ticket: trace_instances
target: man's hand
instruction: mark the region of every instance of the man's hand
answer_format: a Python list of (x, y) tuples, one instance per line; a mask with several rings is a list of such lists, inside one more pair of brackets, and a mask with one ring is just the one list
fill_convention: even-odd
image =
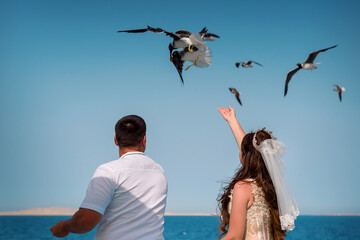
[(61, 220), (59, 222), (52, 227), (51, 226), (50, 230), (55, 237), (57, 237), (62, 238), (67, 236), (70, 232), (67, 227), (66, 222), (67, 221)]
[(225, 120), (229, 122), (229, 121), (236, 120), (235, 111), (230, 105), (229, 108), (230, 109), (224, 108), (218, 108), (218, 110), (221, 114)]
[(51, 231), (53, 235), (57, 237), (62, 238), (68, 235), (69, 235), (70, 232), (73, 233), (81, 234), (86, 233), (92, 230), (100, 221), (103, 215), (93, 210), (84, 208), (80, 208), (72, 217), (71, 219), (65, 221), (63, 220), (59, 221), (57, 224), (50, 228)]

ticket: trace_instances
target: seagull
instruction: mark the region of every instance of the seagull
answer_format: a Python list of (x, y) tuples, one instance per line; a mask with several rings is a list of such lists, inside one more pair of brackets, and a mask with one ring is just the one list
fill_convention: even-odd
[[(150, 31), (156, 33), (164, 33), (168, 36), (172, 37), (173, 41), (168, 46), (170, 54), (170, 60), (176, 68), (179, 74), (182, 84), (185, 84), (182, 75), (183, 65), (186, 60), (193, 63), (184, 70), (188, 70), (190, 67), (194, 66), (202, 68), (208, 67), (211, 63), (210, 57), (212, 57), (211, 52), (208, 46), (204, 41), (213, 41), (217, 38), (221, 38), (217, 35), (212, 33), (208, 33), (206, 26), (200, 32), (192, 33), (186, 30), (179, 30), (174, 33), (166, 31), (161, 28), (155, 28), (148, 26), (146, 27), (148, 28), (129, 30), (122, 30), (117, 32), (138, 33), (144, 33)], [(179, 51), (174, 51), (174, 49), (183, 49)]]
[(204, 49), (206, 50), (201, 50), (196, 48), (193, 52), (190, 52), (188, 48), (184, 48), (180, 51), (176, 51), (172, 52), (172, 55), (170, 61), (173, 63), (179, 74), (182, 84), (184, 84), (184, 81), (182, 75), (183, 65), (185, 61), (193, 62), (192, 63), (192, 65), (188, 66), (185, 70), (185, 71), (189, 69), (190, 67), (194, 66), (202, 68), (204, 68), (208, 67), (211, 63), (211, 53), (208, 47)]
[(240, 105), (242, 106), (242, 104), (240, 98), (240, 94), (241, 94), (243, 93), (239, 92), (234, 88), (229, 88), (230, 92), (234, 94), (235, 94), (235, 96)]
[(320, 64), (320, 62), (318, 63), (314, 63), (314, 61), (317, 56), (320, 52), (324, 52), (330, 49), (337, 47), (337, 45), (334, 45), (334, 46), (324, 49), (316, 51), (310, 53), (306, 61), (302, 63), (297, 63), (297, 68), (294, 69), (288, 72), (286, 79), (285, 87), (284, 96), (286, 96), (288, 89), (288, 85), (292, 77), (295, 73), (301, 69), (308, 70), (318, 69), (317, 68), (316, 64)]
[[(179, 30), (174, 33), (172, 32), (167, 31), (161, 28), (153, 28), (149, 26), (146, 27), (148, 28), (131, 30), (126, 30), (116, 31), (120, 33), (122, 32), (133, 33), (143, 33), (149, 31), (156, 33), (164, 33), (168, 36), (172, 37), (173, 41), (169, 44), (170, 57), (170, 59), (172, 55), (172, 51), (175, 49), (188, 47), (189, 51), (193, 53), (193, 46), (198, 47), (197, 44), (192, 41), (191, 37), (192, 33), (186, 30)], [(208, 33), (208, 31), (206, 27), (205, 27), (197, 34), (200, 34), (202, 42), (203, 41), (214, 41), (216, 37), (217, 38), (221, 38), (217, 35), (212, 33)]]
[(251, 60), (247, 62), (236, 62), (235, 64), (238, 69), (240, 65), (245, 68), (249, 68), (254, 66), (250, 65), (253, 63), (257, 64), (261, 66), (263, 66), (263, 65), (257, 62)]
[(335, 87), (333, 90), (338, 92), (339, 98), (341, 103), (342, 99), (342, 92), (346, 91), (347, 90), (343, 87), (338, 86), (340, 85), (334, 85)]

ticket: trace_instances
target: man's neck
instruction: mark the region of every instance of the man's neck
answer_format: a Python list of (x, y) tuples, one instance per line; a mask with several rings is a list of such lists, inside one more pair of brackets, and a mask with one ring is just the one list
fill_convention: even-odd
[(140, 147), (125, 147), (123, 148), (119, 148), (119, 157), (120, 157), (125, 154), (129, 152), (144, 152), (144, 150)]

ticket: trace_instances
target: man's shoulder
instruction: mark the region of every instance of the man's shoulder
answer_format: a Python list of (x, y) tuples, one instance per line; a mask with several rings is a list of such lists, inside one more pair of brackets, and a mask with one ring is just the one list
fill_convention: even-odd
[(158, 169), (162, 171), (164, 171), (161, 165), (148, 156), (146, 155), (144, 155), (144, 159), (145, 157), (151, 164), (152, 166), (153, 164), (154, 168)]
[(108, 169), (112, 169), (118, 165), (119, 165), (119, 159), (117, 159), (107, 162), (104, 163), (98, 166), (98, 168)]
[(124, 157), (104, 163), (99, 166), (98, 169), (102, 169), (110, 171), (112, 171), (116, 169), (120, 169), (145, 168), (156, 169), (162, 171), (164, 171), (161, 165), (148, 156), (144, 154), (129, 154)]

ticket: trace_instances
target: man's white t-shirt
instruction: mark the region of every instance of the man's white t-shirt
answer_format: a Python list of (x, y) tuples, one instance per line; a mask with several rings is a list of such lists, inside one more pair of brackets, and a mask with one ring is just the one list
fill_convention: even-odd
[(166, 203), (167, 191), (167, 181), (162, 167), (151, 159), (141, 152), (128, 152), (120, 157), (120, 159), (106, 163), (98, 167), (93, 176), (89, 184), (85, 198), (80, 207), (93, 210), (102, 214), (103, 216), (98, 226), (95, 238), (97, 240), (117, 240), (121, 239), (130, 240), (156, 240), (164, 239), (163, 234), (164, 215)]

